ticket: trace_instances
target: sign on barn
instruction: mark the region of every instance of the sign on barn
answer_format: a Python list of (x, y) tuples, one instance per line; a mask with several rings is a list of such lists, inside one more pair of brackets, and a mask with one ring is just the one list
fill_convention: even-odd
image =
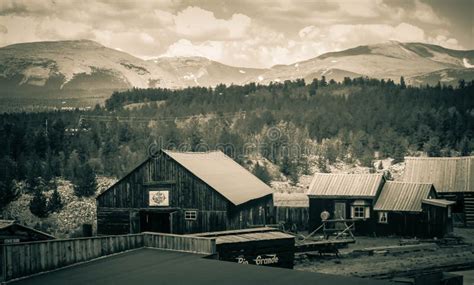
[(163, 190), (159, 191), (149, 191), (149, 206), (169, 206), (169, 191), (166, 191)]

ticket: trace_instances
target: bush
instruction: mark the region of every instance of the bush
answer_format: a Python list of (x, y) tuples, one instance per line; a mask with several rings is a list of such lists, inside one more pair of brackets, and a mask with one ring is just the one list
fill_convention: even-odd
[(47, 200), (43, 192), (41, 187), (37, 187), (35, 191), (33, 199), (30, 201), (29, 208), (32, 214), (33, 214), (38, 217), (43, 218), (48, 216)]
[(56, 188), (53, 192), (51, 197), (48, 202), (48, 211), (51, 213), (60, 211), (63, 207), (63, 203), (60, 195)]

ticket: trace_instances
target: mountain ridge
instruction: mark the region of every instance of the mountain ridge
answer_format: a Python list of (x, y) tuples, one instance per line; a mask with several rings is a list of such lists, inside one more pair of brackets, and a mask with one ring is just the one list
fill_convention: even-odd
[(363, 45), (340, 51), (329, 52), (310, 59), (287, 65), (276, 65), (270, 68), (248, 68), (231, 66), (203, 57), (158, 57), (147, 61), (122, 51), (107, 47), (95, 41), (84, 40), (48, 41), (13, 44), (0, 48), (0, 91), (0, 95), (16, 94), (15, 96), (45, 92), (61, 93), (65, 91), (86, 90), (93, 91), (104, 90), (104, 96), (109, 96), (112, 90), (121, 90), (135, 87), (139, 88), (158, 87), (177, 89), (192, 86), (214, 86), (218, 84), (244, 84), (252, 82), (264, 84), (300, 78), (310, 81), (314, 78), (324, 76), (329, 80), (341, 81), (345, 77), (370, 77), (380, 79), (390, 79), (398, 81), (400, 77), (404, 76), (408, 84), (433, 84), (436, 79), (443, 84), (455, 85), (459, 79), (474, 80), (474, 50), (454, 50), (435, 45), (422, 43), (403, 43), (394, 41), (370, 45)]

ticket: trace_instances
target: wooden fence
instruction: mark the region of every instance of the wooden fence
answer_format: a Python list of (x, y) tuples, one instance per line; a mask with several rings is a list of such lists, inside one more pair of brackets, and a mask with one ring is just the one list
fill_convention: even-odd
[(154, 233), (143, 233), (136, 234), (69, 239), (63, 239), (11, 244), (5, 244), (0, 247), (0, 281), (6, 281), (38, 273), (52, 270), (74, 264), (87, 261), (104, 256), (138, 248), (147, 247), (187, 252), (207, 254), (211, 254), (215, 253), (215, 239), (190, 236), (185, 236)]
[(215, 238), (211, 238), (192, 236), (169, 234), (156, 233), (146, 232), (144, 239), (144, 246), (147, 247), (162, 249), (177, 251), (196, 253), (205, 254), (212, 254), (216, 253), (216, 243)]

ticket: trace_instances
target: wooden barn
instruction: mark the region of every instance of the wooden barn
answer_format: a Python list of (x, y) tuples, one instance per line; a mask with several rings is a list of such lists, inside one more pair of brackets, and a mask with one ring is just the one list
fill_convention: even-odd
[(46, 233), (37, 230), (23, 225), (19, 224), (12, 220), (0, 220), (0, 244), (8, 244), (15, 243), (36, 241), (47, 240), (55, 239), (55, 237)]
[(97, 197), (97, 234), (117, 234), (136, 233), (147, 231), (184, 234), (247, 228), (253, 225), (265, 225), (272, 217), (273, 205), (271, 188), (257, 178), (236, 162), (220, 151), (208, 152), (180, 152), (161, 150), (155, 155), (147, 159), (119, 181)]
[(384, 183), (385, 179), (382, 174), (330, 174), (316, 173), (313, 178), (308, 190), (309, 202), (309, 220), (310, 230), (314, 230), (322, 224), (322, 220), (321, 216), (322, 212), (327, 212), (330, 214), (329, 219), (334, 219), (351, 220), (355, 221), (355, 232), (359, 234), (370, 234), (374, 233), (377, 220), (373, 212), (373, 207)]
[(277, 192), (273, 194), (274, 210), (275, 215), (276, 223), (281, 223), (285, 226), (285, 230), (293, 230), (299, 231), (304, 230), (308, 230), (309, 216), (309, 201), (308, 197), (306, 193), (283, 193)]
[(406, 166), (405, 171), (402, 177), (402, 182), (433, 183), (439, 197), (448, 200), (457, 202), (453, 207), (453, 211), (458, 221), (467, 226), (474, 226), (474, 156), (468, 157), (445, 157), (441, 158), (413, 157), (405, 157)]
[(437, 196), (434, 185), (430, 184), (387, 181), (384, 185), (374, 207), (377, 219), (377, 228), (376, 233), (379, 235), (394, 235), (414, 237), (436, 237), (440, 238), (452, 231), (451, 205), (455, 203), (442, 199), (436, 199)]

